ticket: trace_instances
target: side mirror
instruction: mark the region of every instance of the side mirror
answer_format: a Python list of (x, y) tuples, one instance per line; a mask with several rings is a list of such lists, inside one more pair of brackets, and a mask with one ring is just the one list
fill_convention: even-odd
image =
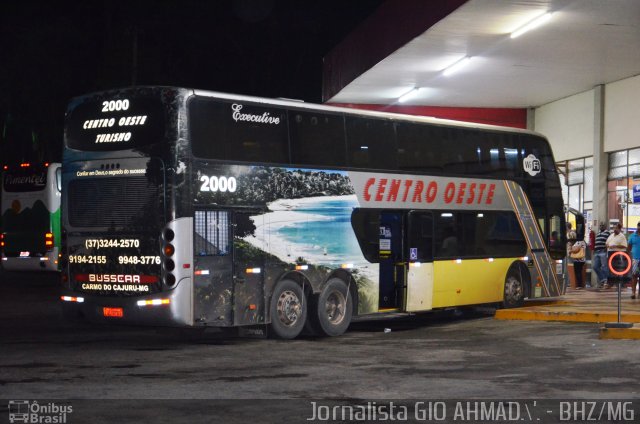
[(61, 171), (62, 171), (61, 167), (58, 167), (56, 170), (55, 176), (56, 180), (56, 186), (58, 191), (61, 192), (62, 190)]

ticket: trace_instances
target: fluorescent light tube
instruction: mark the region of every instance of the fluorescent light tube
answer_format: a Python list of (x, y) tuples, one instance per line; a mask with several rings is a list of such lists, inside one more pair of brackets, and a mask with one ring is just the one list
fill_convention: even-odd
[(538, 16), (521, 27), (515, 31), (511, 33), (510, 38), (515, 38), (547, 22), (552, 16), (552, 12), (548, 12)]
[(419, 88), (415, 87), (398, 98), (398, 103), (403, 103), (413, 98), (418, 94)]
[(458, 71), (464, 67), (468, 64), (471, 58), (470, 56), (465, 56), (444, 70), (443, 73), (444, 76), (448, 76)]

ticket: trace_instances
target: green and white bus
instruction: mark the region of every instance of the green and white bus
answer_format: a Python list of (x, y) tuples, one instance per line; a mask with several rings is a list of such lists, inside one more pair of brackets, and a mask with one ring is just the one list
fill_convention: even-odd
[(48, 163), (40, 164), (23, 163), (16, 165), (3, 165), (1, 202), (2, 214), (2, 227), (0, 235), (0, 246), (3, 268), (7, 270), (26, 271), (57, 271), (60, 240), (61, 170), (61, 163)]

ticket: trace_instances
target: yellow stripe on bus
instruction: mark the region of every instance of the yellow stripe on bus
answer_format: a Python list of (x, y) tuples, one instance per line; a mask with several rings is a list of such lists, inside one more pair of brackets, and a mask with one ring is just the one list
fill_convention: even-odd
[(497, 258), (492, 261), (488, 261), (484, 259), (464, 259), (459, 263), (450, 260), (434, 261), (434, 269), (433, 276), (434, 280), (433, 291), (433, 308), (499, 302), (503, 300), (504, 285), (507, 272), (511, 264), (520, 258)]

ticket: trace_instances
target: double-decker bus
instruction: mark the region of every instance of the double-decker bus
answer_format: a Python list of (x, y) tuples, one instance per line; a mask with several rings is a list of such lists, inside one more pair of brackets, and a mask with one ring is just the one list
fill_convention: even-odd
[(93, 320), (142, 324), (205, 327), (266, 326), (279, 338), (295, 338), (305, 327), (319, 334), (334, 336), (344, 332), (353, 317), (386, 312), (420, 312), (441, 308), (494, 303), (510, 307), (520, 305), (524, 299), (562, 294), (555, 262), (565, 256), (563, 204), (559, 179), (547, 139), (532, 132), (432, 119), (170, 87), (137, 87), (92, 94), (74, 99), (67, 110), (63, 167), (63, 307)]
[(0, 248), (2, 259), (2, 267), (7, 270), (30, 271), (57, 271), (60, 240), (60, 224), (61, 186), (60, 163), (46, 163), (42, 164), (23, 163), (15, 165), (3, 165), (1, 202), (2, 214), (2, 226), (0, 234)]

